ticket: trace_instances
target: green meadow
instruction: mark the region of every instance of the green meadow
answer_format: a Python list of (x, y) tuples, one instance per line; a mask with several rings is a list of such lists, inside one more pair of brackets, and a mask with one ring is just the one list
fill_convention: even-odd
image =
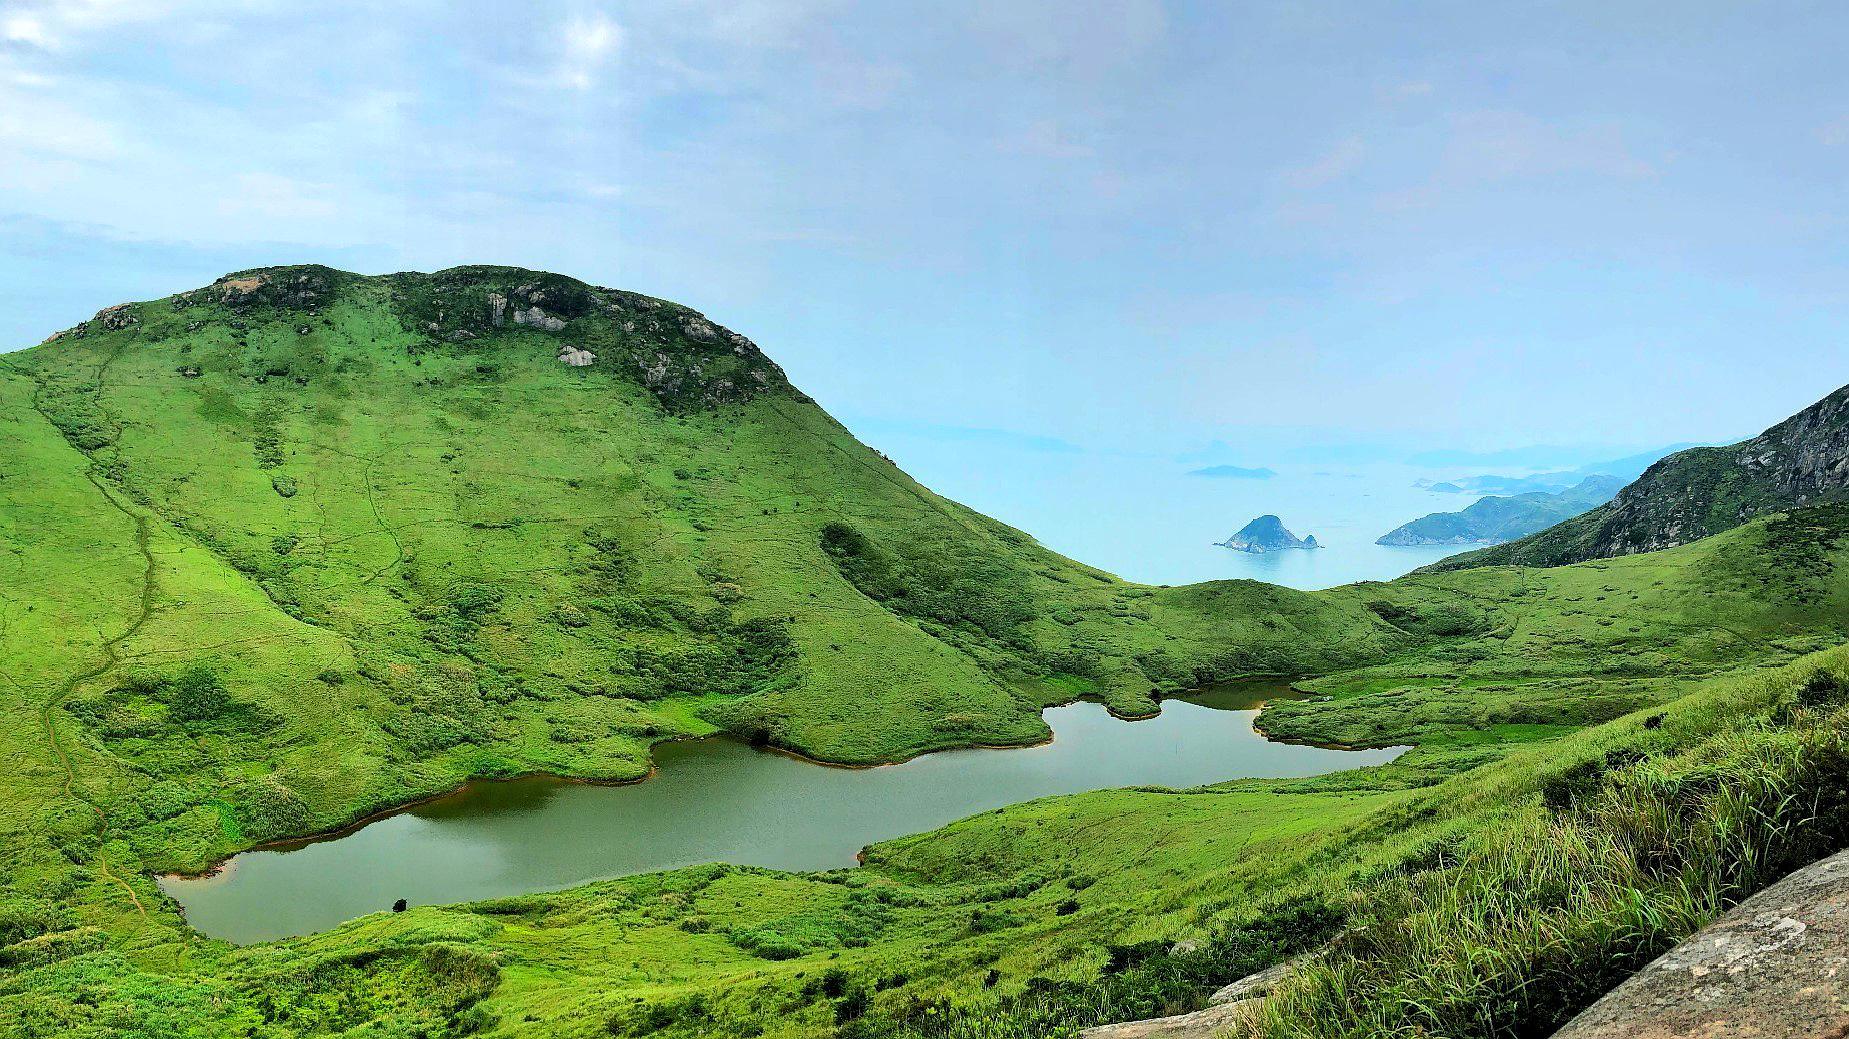
[[(1834, 505), (1772, 514), (1681, 548), (1552, 568), (1489, 566), (1307, 593), (1243, 580), (1160, 588), (1119, 581), (929, 491), (830, 419), (748, 341), (673, 303), (508, 267), (367, 278), (302, 266), (242, 273), (188, 294), (112, 310), (36, 348), (0, 357), (0, 906), (0, 1034), (27, 1036), (1061, 1036), (1085, 1024), (1192, 1009), (1216, 986), (1295, 954), (1324, 948), (1257, 1025), (1267, 1035), (1517, 1036), (1564, 1018), (1734, 900), (1846, 838), (1843, 684), (1849, 511)], [(1127, 719), (1156, 713), (1162, 696), (1241, 676), (1287, 676), (1318, 697), (1273, 704), (1259, 722), (1272, 738), (1341, 746), (1412, 745), (1394, 764), (1304, 780), (1231, 781), (1197, 790), (1111, 790), (1031, 802), (867, 849), (861, 869), (801, 875), (717, 864), (487, 903), (370, 916), (319, 935), (240, 948), (193, 933), (152, 877), (206, 868), (262, 842), (323, 832), (478, 778), (540, 773), (616, 781), (646, 776), (654, 743), (721, 732), (835, 764), (876, 764), (952, 747), (1039, 742), (1043, 707), (1091, 696)], [(596, 355), (582, 368), (560, 361), (566, 346)]]

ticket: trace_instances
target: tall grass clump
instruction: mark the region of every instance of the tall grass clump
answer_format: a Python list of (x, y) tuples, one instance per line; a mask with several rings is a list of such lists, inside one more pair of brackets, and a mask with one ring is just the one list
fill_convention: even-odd
[[(1617, 983), (1743, 898), (1795, 869), (1849, 844), (1849, 690), (1835, 671), (1822, 670), (1774, 685), (1774, 696), (1740, 695), (1736, 717), (1696, 740), (1658, 753), (1660, 716), (1606, 746), (1601, 757), (1537, 775), (1535, 799), (1453, 845), (1440, 861), (1410, 862), (1385, 874), (1356, 897), (1348, 927), (1297, 981), (1270, 1001), (1256, 1033), (1269, 1037), (1546, 1037)], [(1690, 704), (1678, 720), (1695, 729), (1718, 721), (1728, 702), (1724, 696)]]

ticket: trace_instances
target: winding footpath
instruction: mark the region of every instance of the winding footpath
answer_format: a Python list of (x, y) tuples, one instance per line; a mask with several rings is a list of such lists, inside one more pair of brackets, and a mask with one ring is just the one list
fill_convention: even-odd
[[(127, 627), (100, 642), (102, 657), (94, 667), (67, 677), (55, 694), (39, 707), (39, 720), (50, 748), (62, 771), (61, 790), (65, 797), (86, 804), (96, 817), (98, 842), (95, 858), (99, 873), (125, 892), (140, 916), (147, 917), (147, 909), (130, 883), (110, 868), (103, 845), (110, 829), (107, 814), (100, 804), (78, 792), (76, 767), (58, 729), (56, 713), (81, 686), (110, 672), (120, 661), (119, 647), (138, 633), (154, 613), (156, 564), (151, 549), (151, 529), (147, 516), (124, 505), (98, 477), (93, 467), (85, 476), (107, 502), (132, 522), (137, 549), (144, 562), (137, 611)], [(32, 403), (34, 411), (56, 428), (40, 405), (39, 396), (41, 389), (34, 392)]]
[(106, 813), (96, 802), (77, 792), (75, 766), (58, 730), (55, 713), (83, 684), (111, 672), (119, 661), (118, 647), (137, 633), (153, 614), (155, 564), (149, 545), (150, 533), (146, 517), (126, 509), (92, 478), (92, 483), (135, 523), (137, 547), (145, 560), (138, 612), (126, 628), (101, 643), (103, 655), (99, 663), (88, 670), (72, 675), (40, 709), (40, 721), (49, 745), (63, 772), (62, 791), (66, 797), (84, 802), (96, 816), (99, 844), (95, 857), (100, 872), (123, 889), (142, 916), (146, 917), (146, 908), (130, 884), (111, 870), (100, 843), (110, 828)]

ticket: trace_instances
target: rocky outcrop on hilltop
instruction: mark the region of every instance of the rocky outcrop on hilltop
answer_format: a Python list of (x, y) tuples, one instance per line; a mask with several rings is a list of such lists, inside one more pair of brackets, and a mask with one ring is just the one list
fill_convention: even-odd
[(788, 386), (781, 370), (747, 337), (720, 327), (689, 308), (640, 294), (589, 284), (558, 275), (512, 268), (474, 266), (429, 273), (391, 276), (393, 298), (408, 328), (445, 343), (466, 343), (506, 332), (531, 331), (553, 337), (560, 362), (575, 368), (605, 367), (637, 380), (671, 410), (704, 409), (745, 401), (771, 388)]
[(1491, 565), (1551, 566), (1656, 550), (1685, 544), (1737, 526), (1759, 515), (1849, 498), (1849, 387), (1845, 387), (1750, 440), (1727, 447), (1696, 448), (1672, 454), (1654, 464), (1606, 505), (1518, 541), (1449, 558), (1425, 569), (1434, 571)]
[(319, 265), (309, 265), (251, 269), (226, 275), (207, 286), (171, 297), (171, 304), (176, 311), (213, 303), (241, 316), (265, 308), (302, 313), (311, 317), (335, 299), (341, 288), (355, 280), (358, 276)]
[(43, 342), (49, 343), (68, 338), (80, 339), (93, 332), (120, 331), (141, 324), (133, 304), (123, 303), (104, 308), (90, 319), (70, 328), (48, 336)]
[[(330, 325), (332, 307), (343, 301), (364, 306), (388, 303), (405, 330), (417, 336), (412, 352), (547, 348), (562, 366), (592, 372), (606, 372), (641, 384), (668, 410), (682, 412), (743, 403), (774, 389), (794, 394), (780, 368), (747, 337), (723, 328), (687, 307), (637, 293), (594, 285), (561, 275), (518, 268), (482, 265), (369, 277), (312, 264), (249, 269), (229, 274), (204, 287), (170, 297), (166, 302), (173, 312), (187, 312), (185, 332), (193, 333), (217, 323), (230, 329), (238, 348), (246, 348), (254, 331), (279, 323), (300, 337)], [(138, 324), (150, 304), (126, 304), (106, 310), (51, 340), (122, 330)], [(202, 374), (196, 364), (180, 367), (182, 375)]]

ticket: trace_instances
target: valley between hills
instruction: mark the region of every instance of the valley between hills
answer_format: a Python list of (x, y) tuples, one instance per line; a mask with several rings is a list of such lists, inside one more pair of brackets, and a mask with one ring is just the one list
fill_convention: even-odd
[[(1788, 871), (1849, 844), (1849, 602), (1843, 390), (1767, 434), (1769, 449), (1706, 448), (1670, 456), (1602, 507), (1543, 533), (1396, 580), (1307, 592), (1242, 580), (1160, 588), (1122, 581), (929, 491), (830, 418), (749, 340), (678, 304), (549, 274), (494, 266), (368, 277), (307, 265), (245, 271), (167, 299), (114, 307), (35, 348), (0, 356), (0, 707), (6, 812), (0, 830), (0, 1033), (23, 1036), (1068, 1036), (1083, 1026), (1191, 1010), (1227, 981), (1311, 953), (1242, 1028), (1254, 1036), (1544, 1036), (1683, 936)], [(1193, 689), (1258, 676), (1289, 679), (1314, 697), (1272, 702), (1258, 721), (1272, 739), (1334, 747), (1410, 747), (1392, 763), (1304, 778), (1094, 791), (1016, 804), (865, 849), (859, 868), (803, 873), (715, 863), (467, 904), (379, 912), (321, 933), (240, 947), (196, 933), (156, 882), (276, 840), (326, 832), (476, 780), (542, 774), (601, 781), (641, 780), (657, 743), (720, 733), (831, 764), (874, 766), (956, 747), (1035, 745), (1050, 734), (1041, 711), (1084, 698), (1132, 720)]]

